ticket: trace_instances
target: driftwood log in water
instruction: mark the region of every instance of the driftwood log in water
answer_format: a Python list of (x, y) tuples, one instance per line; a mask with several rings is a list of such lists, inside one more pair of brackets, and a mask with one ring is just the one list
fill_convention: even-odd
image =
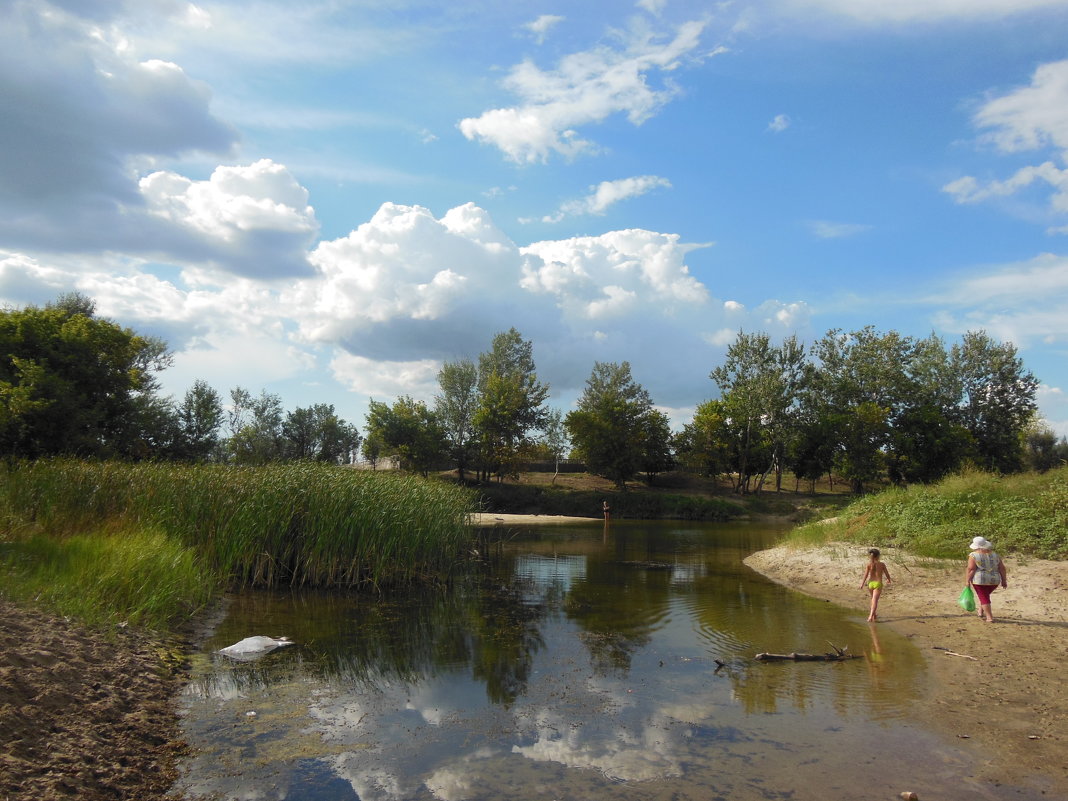
[(848, 653), (848, 647), (844, 648), (840, 648), (831, 644), (834, 653), (816, 654), (795, 653), (785, 654), (759, 653), (754, 657), (758, 661), (841, 661), (849, 659), (860, 658), (860, 655), (853, 655)]

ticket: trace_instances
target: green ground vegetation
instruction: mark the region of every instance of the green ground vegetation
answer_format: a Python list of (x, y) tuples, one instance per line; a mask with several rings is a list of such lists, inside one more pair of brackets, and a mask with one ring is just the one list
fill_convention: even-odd
[(313, 463), (294, 463), (261, 467), (43, 460), (10, 465), (0, 472), (0, 592), (84, 619), (164, 627), (188, 618), (223, 589), (256, 586), (372, 587), (446, 576), (471, 543), (467, 515), (474, 507), (474, 495), (461, 488), (400, 473), (375, 473)]
[(1068, 465), (1041, 473), (1034, 472), (1003, 476), (967, 470), (935, 484), (893, 488), (854, 501), (830, 521), (808, 523), (793, 530), (788, 541), (807, 544), (835, 541), (854, 541), (877, 547), (900, 547), (918, 555), (940, 558), (959, 558), (973, 537), (982, 536), (993, 542), (999, 552), (1049, 559), (1068, 559)]

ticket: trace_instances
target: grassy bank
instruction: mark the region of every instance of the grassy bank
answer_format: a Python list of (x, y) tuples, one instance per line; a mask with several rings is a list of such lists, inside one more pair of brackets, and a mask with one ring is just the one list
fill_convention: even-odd
[(669, 519), (715, 521), (723, 521), (738, 517), (746, 511), (740, 504), (723, 498), (667, 493), (656, 493), (638, 490), (625, 493), (575, 489), (532, 483), (514, 484), (489, 484), (478, 487), (480, 506), (484, 511), (523, 514), (559, 515), (600, 518), (603, 500), (608, 499), (614, 517), (630, 519)]
[(33, 601), (86, 620), (123, 620), (158, 628), (187, 617), (225, 587), (299, 585), (350, 587), (409, 581), (446, 573), (470, 542), (466, 518), (474, 497), (459, 488), (406, 475), (371, 473), (314, 464), (291, 464), (252, 468), (205, 465), (91, 463), (75, 461), (43, 461), (12, 465), (0, 474), (0, 563), (7, 597)]
[(859, 499), (841, 511), (833, 522), (811, 523), (792, 530), (789, 540), (800, 543), (820, 543), (833, 540), (862, 542), (876, 547), (897, 546), (919, 555), (944, 558), (959, 558), (972, 538), (978, 535), (990, 539), (999, 551), (1050, 559), (1068, 559), (1068, 466), (1042, 474), (1032, 473), (1001, 477), (983, 473), (970, 472), (951, 477), (936, 485), (892, 489)]

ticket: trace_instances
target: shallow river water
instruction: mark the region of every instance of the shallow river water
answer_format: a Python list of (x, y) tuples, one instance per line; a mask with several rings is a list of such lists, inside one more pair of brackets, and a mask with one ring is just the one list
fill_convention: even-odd
[[(176, 789), (190, 799), (360, 799), (364, 801), (636, 800), (891, 799), (911, 789), (923, 800), (1029, 799), (1021, 790), (977, 784), (957, 744), (915, 725), (911, 716), (924, 690), (924, 658), (908, 640), (865, 622), (864, 615), (796, 594), (766, 580), (741, 564), (746, 554), (771, 544), (780, 531), (755, 524), (620, 523), (496, 531), (507, 539), (499, 557), (476, 564), (449, 588), (376, 596), (329, 593), (248, 593), (234, 597), (193, 658), (192, 680), (181, 700), (183, 726), (192, 749)], [(286, 635), (298, 644), (240, 663), (215, 651), (255, 634)], [(832, 643), (862, 657), (840, 662), (756, 662), (755, 653), (830, 652)], [(843, 569), (859, 575), (862, 565), (842, 564)]]

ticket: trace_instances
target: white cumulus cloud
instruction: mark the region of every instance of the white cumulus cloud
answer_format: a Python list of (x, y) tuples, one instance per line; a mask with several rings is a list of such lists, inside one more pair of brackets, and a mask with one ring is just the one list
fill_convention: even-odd
[(270, 277), (275, 275), (307, 273), (306, 250), (319, 230), (313, 210), (308, 203), (308, 193), (282, 165), (264, 159), (247, 166), (218, 167), (207, 181), (194, 181), (173, 172), (155, 172), (140, 180), (140, 186), (148, 213), (188, 235), (189, 240), (203, 245), (201, 253), (225, 264), (224, 268), (240, 274)]
[(658, 89), (649, 85), (652, 75), (674, 71), (698, 46), (705, 23), (696, 21), (683, 24), (666, 40), (646, 32), (633, 34), (622, 49), (614, 49), (606, 45), (567, 56), (552, 70), (544, 71), (528, 59), (514, 67), (502, 85), (520, 99), (519, 105), (488, 110), (480, 116), (462, 119), (458, 126), (466, 138), (496, 146), (509, 159), (518, 163), (545, 162), (553, 154), (570, 158), (597, 148), (593, 142), (582, 138), (575, 128), (600, 122), (617, 113), (625, 114), (631, 123), (638, 125), (653, 115), (678, 93), (669, 83)]
[[(1068, 60), (1040, 65), (1033, 74), (1030, 84), (989, 100), (981, 106), (974, 116), (974, 124), (985, 132), (982, 138), (1002, 152), (1013, 153), (1046, 149), (1053, 151), (1062, 163), (1068, 162)], [(1039, 164), (1022, 167), (1005, 180), (981, 181), (973, 176), (963, 176), (942, 186), (959, 203), (973, 203), (1014, 195), (1035, 184), (1044, 185), (1050, 189), (1049, 210), (1055, 219), (1063, 219), (1068, 213), (1068, 171), (1048, 159)], [(1068, 233), (1068, 226), (1050, 226), (1050, 232)]]
[(643, 175), (609, 181), (603, 181), (591, 189), (591, 193), (584, 197), (565, 202), (558, 211), (543, 218), (542, 222), (558, 222), (566, 217), (590, 214), (595, 215), (603, 215), (613, 205), (621, 201), (640, 196), (658, 188), (671, 188), (671, 183), (665, 178), (652, 175)]

